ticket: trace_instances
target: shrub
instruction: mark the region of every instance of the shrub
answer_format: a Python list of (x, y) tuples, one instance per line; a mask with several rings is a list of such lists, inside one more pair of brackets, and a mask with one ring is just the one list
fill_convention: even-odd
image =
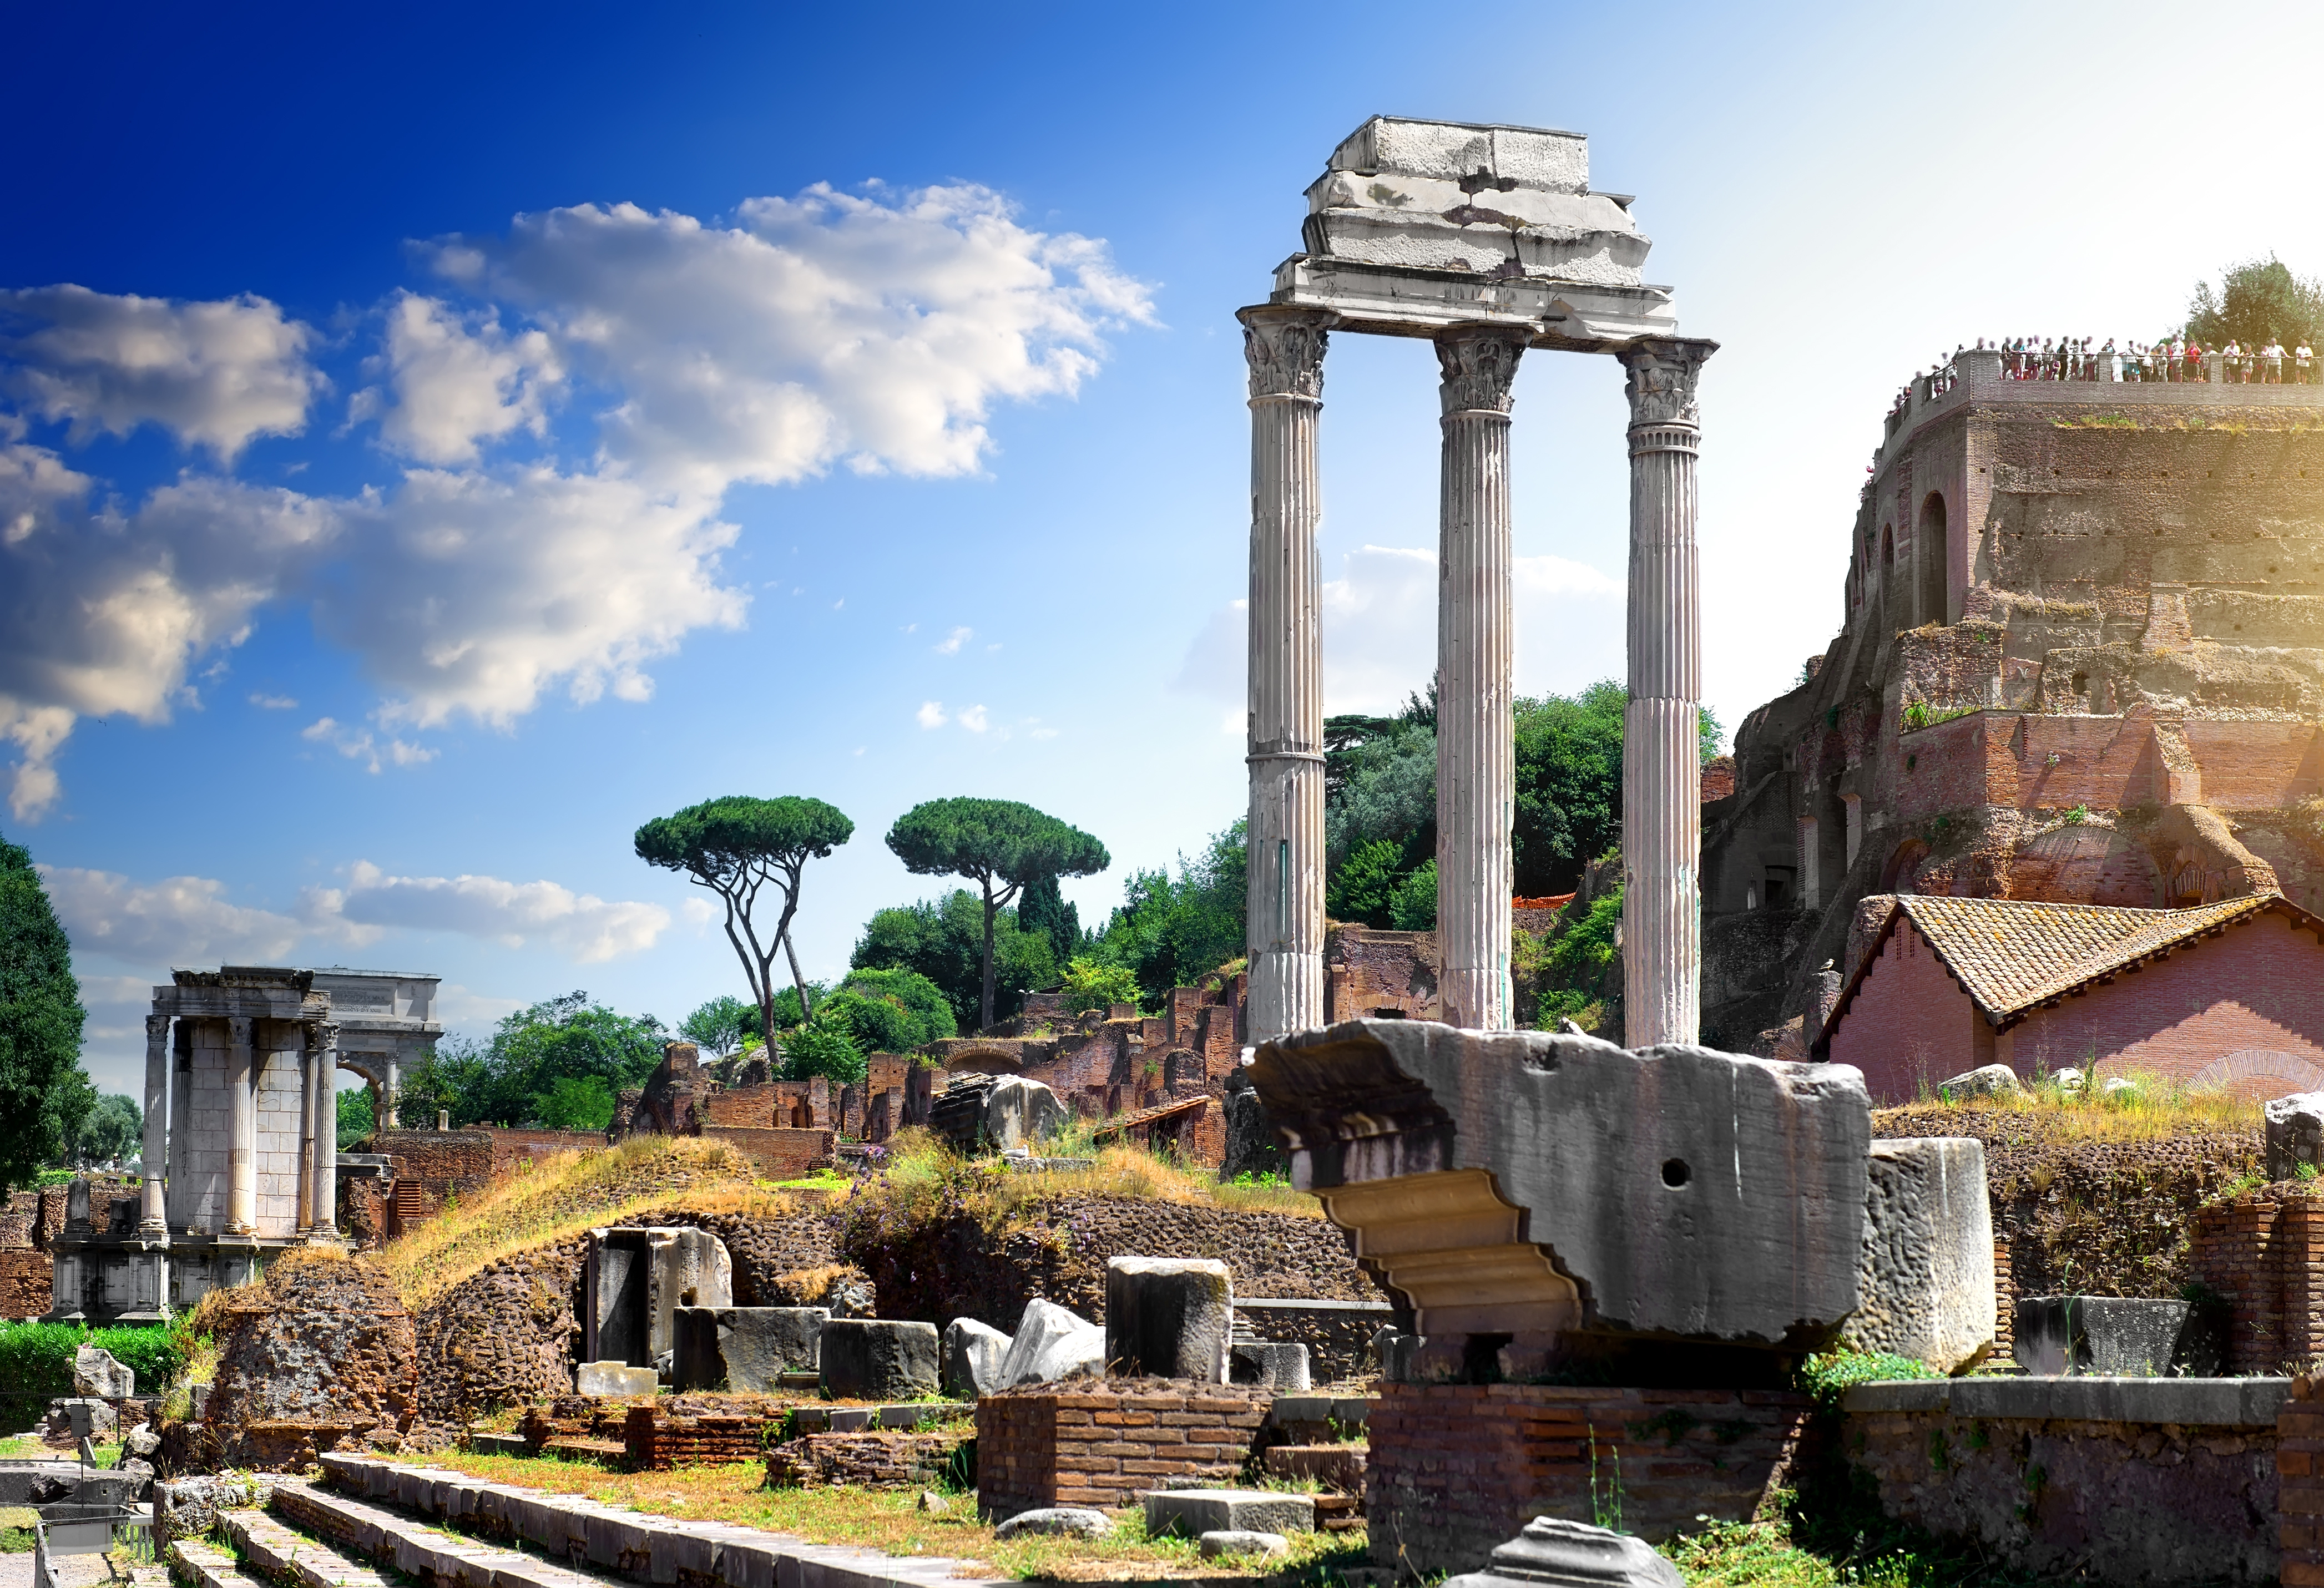
[(160, 1392), (185, 1368), (188, 1343), (169, 1328), (159, 1326), (124, 1326), (91, 1330), (81, 1325), (63, 1323), (0, 1324), (0, 1384), (6, 1385), (6, 1394), (24, 1404), (44, 1407), (49, 1400), (72, 1395), (73, 1360), (82, 1344), (94, 1343), (133, 1370), (139, 1393)]
[(1101, 963), (1092, 958), (1077, 957), (1070, 961), (1062, 985), (1066, 1012), (1074, 1014), (1104, 1011), (1117, 1003), (1139, 1006), (1143, 997), (1134, 969), (1125, 965)]

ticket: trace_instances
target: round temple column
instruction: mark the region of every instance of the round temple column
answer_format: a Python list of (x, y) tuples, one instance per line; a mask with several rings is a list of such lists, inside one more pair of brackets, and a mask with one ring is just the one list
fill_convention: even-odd
[(1511, 385), (1525, 343), (1524, 333), (1472, 325), (1441, 333), (1434, 341), (1443, 373), (1436, 780), (1439, 983), (1445, 1021), (1464, 1028), (1499, 1029), (1509, 1027), (1514, 775), (1512, 581), (1508, 440)]
[(1323, 762), (1316, 434), (1329, 313), (1259, 306), (1242, 310), (1252, 417), (1252, 512), (1248, 615), (1249, 771), (1247, 939), (1248, 965), (1247, 1040), (1254, 1044), (1323, 1023)]
[(171, 1073), (170, 1045), (171, 1017), (151, 1013), (144, 1021), (147, 1036), (140, 1220), (141, 1233), (167, 1233), (167, 1215), (164, 1196)]
[(226, 1078), (228, 1106), (228, 1186), (224, 1233), (244, 1236), (255, 1234), (257, 1209), (255, 1149), (255, 1120), (254, 1020), (239, 1017), (228, 1019), (229, 1037)]
[(309, 1094), (309, 1122), (312, 1144), (304, 1164), (309, 1233), (318, 1237), (336, 1235), (336, 1073), (337, 1066), (337, 1042), (340, 1028), (336, 1022), (318, 1021), (307, 1026), (307, 1055), (315, 1082)]
[(1623, 836), (1625, 874), (1623, 931), (1626, 1041), (1632, 1048), (1698, 1041), (1700, 1029), (1701, 642), (1695, 472), (1700, 434), (1695, 393), (1700, 367), (1717, 344), (1697, 340), (1646, 337), (1618, 355), (1628, 374), (1631, 524), (1628, 624), (1628, 696), (1625, 714)]

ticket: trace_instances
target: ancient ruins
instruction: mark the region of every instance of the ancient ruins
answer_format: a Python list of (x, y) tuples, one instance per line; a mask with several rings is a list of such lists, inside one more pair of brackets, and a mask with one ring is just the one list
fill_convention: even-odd
[(1437, 690), (1438, 927), (1442, 1006), (1453, 1025), (1490, 1029), (1510, 1026), (1514, 664), (1508, 436), (1513, 376), (1527, 347), (1613, 355), (1628, 373), (1632, 479), (1623, 852), (1628, 873), (1625, 959), (1629, 1031), (1641, 1042), (1692, 1041), (1697, 1034), (1700, 628), (1695, 549), (1696, 377), (1716, 343), (1679, 337), (1670, 291), (1641, 282), (1648, 244), (1629, 216), (1630, 197), (1591, 190), (1586, 137), (1546, 130), (1374, 117), (1341, 143), (1309, 191), (1304, 249), (1280, 264), (1268, 301), (1242, 309), (1252, 416), (1252, 519), (1249, 609), (1249, 938), (1252, 1040), (1313, 1028), (1323, 1020), (1324, 805), (1317, 452), (1323, 355), (1332, 331), (1431, 338), (1442, 369), (1443, 429)]

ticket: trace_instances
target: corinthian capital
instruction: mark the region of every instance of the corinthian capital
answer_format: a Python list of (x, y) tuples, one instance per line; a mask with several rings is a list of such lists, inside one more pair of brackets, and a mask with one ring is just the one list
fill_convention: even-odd
[(171, 1017), (162, 1014), (149, 1014), (145, 1019), (145, 1029), (150, 1043), (159, 1043), (164, 1040), (168, 1034)]
[(318, 1020), (307, 1022), (304, 1029), (304, 1044), (307, 1050), (313, 1053), (327, 1052), (336, 1048), (341, 1028), (337, 1022)]
[(1495, 327), (1463, 326), (1440, 333), (1434, 341), (1442, 371), (1440, 392), (1443, 413), (1478, 411), (1507, 413), (1511, 406), (1511, 387), (1525, 343), (1524, 333)]
[(1240, 310), (1239, 316), (1245, 327), (1245, 347), (1251, 397), (1292, 396), (1321, 401), (1323, 360), (1332, 315), (1323, 311), (1259, 306)]
[(1632, 425), (1699, 423), (1695, 388), (1702, 365), (1718, 346), (1707, 340), (1652, 337), (1638, 340), (1616, 354), (1628, 374), (1625, 390), (1630, 402)]

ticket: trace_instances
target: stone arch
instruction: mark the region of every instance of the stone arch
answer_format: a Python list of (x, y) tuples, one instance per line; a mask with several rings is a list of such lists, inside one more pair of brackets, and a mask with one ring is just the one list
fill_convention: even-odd
[(972, 1048), (945, 1054), (943, 1063), (947, 1075), (975, 1073), (1001, 1076), (1014, 1076), (1021, 1073), (1023, 1066), (1020, 1055), (1008, 1048), (994, 1046)]
[(1918, 596), (1915, 614), (1920, 623), (1945, 623), (1948, 614), (1949, 538), (1946, 503), (1941, 493), (1932, 492), (1924, 499), (1915, 536), (1915, 559), (1918, 565)]
[(2220, 1057), (2200, 1069), (2189, 1083), (2195, 1087), (2220, 1087), (2250, 1100), (2261, 1101), (2324, 1087), (2324, 1070), (2310, 1057), (2280, 1050), (2244, 1049)]
[(1915, 891), (1914, 882), (1921, 864), (1931, 853), (1930, 846), (1919, 837), (1905, 839), (1898, 845), (1884, 866), (1879, 891), (1885, 893), (1911, 893)]

